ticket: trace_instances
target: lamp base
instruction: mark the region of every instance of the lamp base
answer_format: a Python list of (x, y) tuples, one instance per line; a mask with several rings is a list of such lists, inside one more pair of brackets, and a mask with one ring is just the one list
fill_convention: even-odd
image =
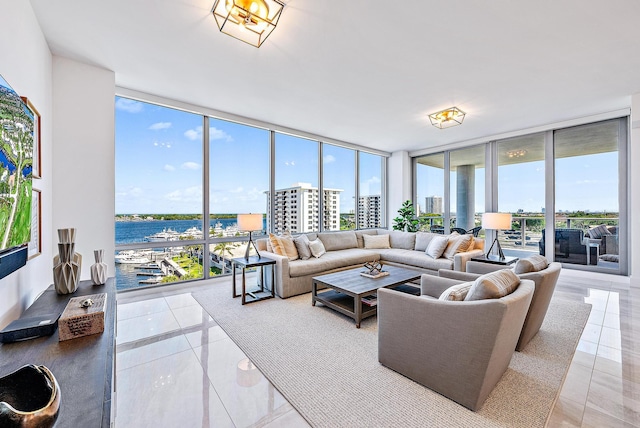
[(497, 236), (497, 232), (496, 231), (496, 236), (491, 246), (486, 254), (487, 259), (490, 255), (493, 248), (493, 246), (497, 244), (498, 256), (500, 260), (504, 260), (505, 256), (502, 249)]
[(252, 233), (253, 232), (249, 231), (249, 241), (246, 249), (244, 258), (248, 261), (251, 247), (252, 244), (254, 248), (259, 259), (261, 257), (259, 252), (255, 243), (252, 239)]

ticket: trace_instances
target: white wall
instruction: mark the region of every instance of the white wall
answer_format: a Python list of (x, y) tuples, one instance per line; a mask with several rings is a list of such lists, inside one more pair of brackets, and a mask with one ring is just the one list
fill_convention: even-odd
[(76, 251), (83, 255), (81, 279), (90, 279), (90, 267), (94, 262), (93, 250), (105, 249), (105, 262), (109, 267), (109, 277), (114, 275), (115, 232), (114, 228), (115, 196), (114, 165), (115, 161), (114, 120), (115, 74), (111, 71), (77, 62), (66, 58), (53, 56), (53, 77), (54, 147), (53, 160), (55, 164), (53, 190), (55, 197), (53, 204), (53, 229), (76, 227)]
[(629, 186), (630, 202), (629, 231), (628, 235), (630, 242), (630, 262), (631, 286), (640, 287), (640, 225), (638, 217), (640, 214), (640, 169), (636, 166), (640, 165), (640, 93), (632, 95), (631, 118), (631, 128), (629, 158), (630, 180)]
[(0, 73), (17, 93), (30, 99), (41, 115), (41, 139), (42, 179), (33, 180), (33, 186), (42, 191), (42, 254), (28, 261), (26, 266), (6, 277), (0, 281), (0, 329), (16, 318), (35, 300), (38, 295), (52, 283), (52, 199), (52, 84), (51, 79), (52, 57), (34, 14), (29, 1), (0, 0), (0, 14), (2, 21), (0, 28), (0, 50), (3, 58), (0, 64)]
[(401, 206), (404, 201), (412, 199), (412, 166), (411, 159), (407, 151), (395, 151), (388, 159), (388, 186), (387, 191), (388, 199), (387, 210), (388, 226), (390, 230), (393, 225), (393, 219), (398, 215), (397, 211)]

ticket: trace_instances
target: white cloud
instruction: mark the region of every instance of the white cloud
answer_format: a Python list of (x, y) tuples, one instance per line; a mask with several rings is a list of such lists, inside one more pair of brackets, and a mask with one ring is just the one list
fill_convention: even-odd
[(229, 192), (230, 193), (242, 193), (244, 190), (245, 189), (241, 186), (234, 189), (230, 189)]
[(161, 130), (170, 128), (172, 124), (170, 123), (172, 122), (159, 122), (151, 125), (148, 129), (151, 130)]
[(115, 104), (116, 109), (128, 112), (129, 113), (137, 113), (141, 112), (143, 108), (143, 104), (137, 101), (129, 99), (123, 98), (119, 98)]
[(202, 133), (202, 127), (200, 126), (195, 129), (187, 130), (184, 134), (184, 136), (191, 140), (194, 140), (201, 139)]
[(168, 144), (165, 144), (166, 149), (167, 148), (171, 148), (171, 144), (170, 143), (166, 143)]
[(179, 202), (184, 204), (197, 203), (201, 202), (202, 196), (202, 186), (194, 186), (188, 188), (175, 190), (164, 195), (164, 198), (172, 202)]
[[(210, 127), (209, 134), (210, 140), (224, 140), (228, 142), (232, 142), (233, 138), (222, 130), (218, 129), (214, 127)], [(191, 140), (201, 140), (202, 138), (203, 127), (201, 126), (196, 127), (196, 128), (185, 131), (184, 136)]]
[(173, 165), (167, 164), (166, 164), (163, 169), (170, 172), (175, 171), (175, 167)]
[(285, 165), (288, 166), (295, 166), (295, 161), (285, 161)]
[(125, 190), (119, 191), (116, 192), (116, 196), (121, 197), (139, 197), (143, 195), (144, 193), (143, 189), (139, 187), (130, 187)]
[(328, 164), (332, 163), (336, 161), (336, 158), (332, 155), (327, 155), (323, 157), (323, 163)]
[(153, 145), (157, 147), (159, 144), (158, 142), (154, 142)]
[(201, 169), (200, 168), (200, 164), (199, 164), (195, 162), (186, 162), (181, 165), (182, 169), (195, 170)]

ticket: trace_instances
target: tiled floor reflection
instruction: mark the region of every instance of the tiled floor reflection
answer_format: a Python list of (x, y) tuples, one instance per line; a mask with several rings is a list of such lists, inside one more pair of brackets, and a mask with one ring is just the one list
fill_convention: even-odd
[(640, 427), (640, 327), (635, 326), (640, 323), (640, 289), (630, 288), (628, 278), (583, 272), (564, 270), (562, 273), (553, 299), (559, 298), (592, 303), (592, 311), (579, 343), (560, 395), (549, 421), (549, 427)]
[[(308, 427), (307, 423), (271, 384), (197, 302), (188, 290), (178, 292), (152, 291), (143, 295), (127, 293), (118, 295), (118, 325), (116, 367), (116, 428), (141, 427)], [(211, 286), (226, 286), (222, 280)]]
[[(172, 291), (150, 291), (145, 294), (123, 293), (118, 296), (116, 427), (227, 427), (307, 427), (307, 423), (248, 359), (191, 295), (192, 291), (204, 286), (228, 286), (224, 279)], [(628, 278), (566, 270), (562, 273), (553, 299), (566, 299), (590, 303), (593, 308), (548, 425), (554, 427), (640, 427), (640, 289), (630, 288)]]

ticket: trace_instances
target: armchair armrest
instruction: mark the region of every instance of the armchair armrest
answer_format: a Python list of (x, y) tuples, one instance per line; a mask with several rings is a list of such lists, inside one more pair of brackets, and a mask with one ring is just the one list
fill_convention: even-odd
[(476, 279), (481, 275), (465, 272), (454, 271), (446, 269), (440, 269), (438, 272), (438, 276), (442, 278), (446, 278), (458, 280), (460, 282), (474, 281)]
[(445, 290), (454, 285), (456, 285), (464, 281), (446, 278), (442, 278), (432, 275), (426, 274), (421, 275), (421, 295), (424, 295), (436, 298), (437, 299)]
[(473, 250), (456, 254), (454, 256), (454, 270), (456, 271), (465, 272), (467, 262), (469, 262), (472, 257), (477, 257), (483, 255), (483, 250), (479, 249), (475, 249)]
[(500, 265), (482, 262), (470, 261), (466, 265), (466, 272), (476, 274), (484, 274), (493, 272), (504, 269), (510, 269), (515, 265), (504, 266), (506, 265)]

